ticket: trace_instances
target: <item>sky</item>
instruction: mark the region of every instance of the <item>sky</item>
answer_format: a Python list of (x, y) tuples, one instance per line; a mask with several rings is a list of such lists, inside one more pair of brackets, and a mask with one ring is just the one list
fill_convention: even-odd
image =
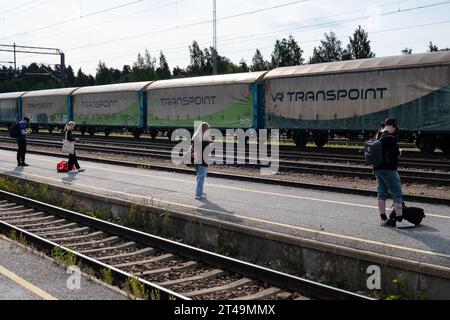
[[(171, 69), (177, 66), (184, 68), (189, 64), (189, 46), (195, 39), (202, 48), (213, 46), (213, 0), (0, 0), (0, 44), (58, 48), (65, 53), (66, 65), (71, 65), (75, 71), (81, 68), (84, 72), (94, 74), (99, 61), (103, 61), (110, 67), (121, 69), (125, 64), (132, 65), (136, 60), (138, 52), (143, 53), (147, 48), (153, 57), (159, 58), (159, 52), (163, 51)], [(260, 49), (264, 57), (269, 60), (275, 41), (293, 35), (303, 50), (305, 61), (311, 56), (314, 47), (319, 45), (325, 34), (333, 30), (345, 46), (359, 24), (368, 32), (372, 47), (377, 56), (397, 55), (405, 47), (412, 48), (414, 53), (426, 52), (429, 40), (441, 48), (450, 46), (450, 0), (399, 0), (395, 1), (377, 0), (341, 0), (337, 1), (323, 0), (300, 1), (288, 0), (217, 0), (217, 45), (219, 54), (228, 57), (235, 63), (244, 60), (250, 65), (256, 49)], [(17, 54), (18, 66), (32, 63), (59, 64), (59, 56)], [(9, 66), (14, 57), (10, 52), (0, 52), (0, 65)]]

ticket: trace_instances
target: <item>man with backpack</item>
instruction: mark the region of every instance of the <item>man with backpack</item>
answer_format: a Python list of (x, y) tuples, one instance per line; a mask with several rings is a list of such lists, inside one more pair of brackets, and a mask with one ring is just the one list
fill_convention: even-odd
[(398, 146), (397, 139), (395, 135), (398, 131), (398, 127), (396, 119), (390, 118), (384, 121), (380, 130), (375, 139), (367, 142), (365, 146), (366, 161), (373, 165), (374, 173), (377, 181), (378, 197), (378, 206), (381, 219), (380, 225), (389, 225), (389, 220), (386, 214), (386, 200), (390, 193), (392, 195), (396, 218), (395, 224), (397, 228), (408, 228), (416, 226), (403, 218), (403, 196), (400, 177), (397, 171), (398, 163), (398, 159), (401, 153)]
[(29, 118), (25, 117), (22, 121), (18, 122), (11, 127), (11, 132), (10, 136), (16, 138), (18, 143), (17, 160), (18, 166), (23, 166), (21, 167), (29, 166), (29, 165), (25, 163), (25, 157), (27, 144), (26, 137), (26, 128), (30, 121)]

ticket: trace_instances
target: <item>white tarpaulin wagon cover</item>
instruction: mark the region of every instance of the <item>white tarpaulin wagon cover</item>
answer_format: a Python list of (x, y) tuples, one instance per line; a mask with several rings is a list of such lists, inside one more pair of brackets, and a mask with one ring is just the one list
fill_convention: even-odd
[(144, 82), (137, 82), (106, 85), (87, 87), (80, 88), (73, 93), (74, 121), (80, 125), (96, 125), (119, 126), (140, 126), (140, 110), (142, 96), (138, 95), (143, 89), (152, 82), (146, 81)]
[(68, 98), (76, 88), (65, 88), (61, 89), (56, 89), (33, 91), (27, 92), (22, 97), (22, 113), (24, 117), (28, 117), (32, 123), (45, 124), (65, 124), (68, 120)]
[(360, 130), (376, 128), (383, 119), (389, 116), (397, 118), (403, 129), (437, 130), (450, 129), (450, 52), (431, 53), (356, 60), (279, 68), (268, 73), (265, 77), (266, 90), (265, 95), (265, 122), (268, 128), (342, 129), (356, 129)]
[(4, 123), (8, 123), (17, 121), (18, 111), (18, 98), (22, 96), (26, 92), (14, 92), (10, 93), (0, 93), (0, 122)]
[(148, 110), (147, 122), (149, 126), (164, 127), (192, 127), (195, 121), (206, 121), (214, 128), (250, 128), (253, 124), (253, 84), (263, 76), (266, 72), (254, 72), (248, 73), (220, 75), (157, 81), (152, 84), (147, 88)]

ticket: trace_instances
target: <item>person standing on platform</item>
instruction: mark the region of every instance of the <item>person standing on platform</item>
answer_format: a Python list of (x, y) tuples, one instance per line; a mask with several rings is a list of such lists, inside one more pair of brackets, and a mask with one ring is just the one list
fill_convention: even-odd
[(401, 153), (398, 146), (396, 134), (398, 130), (398, 127), (396, 119), (390, 118), (384, 121), (376, 139), (380, 140), (382, 147), (382, 155), (383, 161), (374, 167), (374, 174), (377, 180), (378, 198), (378, 206), (381, 219), (380, 225), (388, 225), (389, 222), (386, 213), (386, 200), (390, 192), (393, 199), (396, 216), (396, 228), (408, 228), (416, 226), (402, 217), (403, 205), (403, 195), (400, 177), (397, 171), (398, 163), (398, 158), (400, 157)]
[(17, 140), (18, 144), (17, 159), (18, 166), (20, 166), (24, 167), (29, 166), (25, 161), (25, 158), (27, 146), (27, 140), (26, 136), (27, 136), (26, 130), (28, 125), (30, 121), (29, 118), (25, 117), (22, 121), (18, 122)]
[[(78, 163), (76, 154), (75, 150), (75, 146), (73, 146), (73, 150), (69, 150), (69, 156), (68, 167), (69, 169), (68, 174), (73, 173), (82, 172), (86, 170), (79, 167), (81, 166)], [(68, 142), (72, 142), (74, 144), (78, 139), (73, 138), (72, 132), (75, 128), (77, 124), (73, 121), (69, 121), (66, 126), (64, 130), (65, 138)], [(74, 165), (76, 169), (72, 169)]]
[(206, 148), (211, 142), (209, 137), (209, 133), (210, 125), (203, 121), (194, 134), (191, 141), (193, 153), (193, 160), (196, 172), (197, 179), (196, 180), (196, 188), (195, 199), (199, 200), (201, 199), (205, 199), (207, 195), (203, 192), (204, 186), (204, 182), (207, 176), (208, 166), (208, 161), (209, 155), (204, 154)]

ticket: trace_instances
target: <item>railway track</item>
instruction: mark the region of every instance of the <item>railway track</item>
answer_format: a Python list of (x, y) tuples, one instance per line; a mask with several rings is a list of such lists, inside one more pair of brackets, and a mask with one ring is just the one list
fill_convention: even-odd
[[(330, 175), (342, 177), (351, 177), (365, 179), (374, 179), (372, 169), (364, 165), (364, 160), (357, 156), (340, 156), (326, 157), (326, 155), (300, 155), (297, 153), (285, 153), (280, 153), (280, 159), (278, 163), (280, 171), (325, 175)], [(416, 160), (401, 160), (399, 173), (403, 181), (408, 183), (450, 186), (450, 162), (429, 160), (424, 160), (421, 163)], [(135, 148), (137, 147), (111, 145), (99, 144), (95, 144), (90, 141), (87, 143), (79, 143), (76, 149), (88, 152), (98, 152), (110, 154), (120, 154), (139, 157), (147, 157), (167, 160), (171, 160), (171, 146), (164, 146), (163, 148), (145, 147)], [(249, 158), (246, 153), (240, 152), (233, 158), (223, 156), (223, 161), (230, 160), (236, 164), (239, 159), (245, 163), (242, 166), (259, 169), (261, 166), (256, 158)], [(55, 139), (51, 141), (42, 141), (34, 139), (29, 139), (28, 143), (34, 146), (52, 148), (61, 148), (61, 142)], [(0, 137), (0, 141), (11, 143), (16, 143), (13, 139)], [(338, 160), (341, 164), (335, 164)], [(253, 159), (253, 163), (249, 161)], [(426, 170), (418, 170), (422, 168)]]
[(70, 253), (79, 262), (92, 268), (99, 274), (110, 269), (116, 283), (130, 279), (137, 281), (151, 293), (151, 298), (170, 299), (221, 300), (252, 300), (261, 299), (274, 300), (282, 294), (290, 299), (361, 299), (366, 300), (370, 298), (245, 262), (148, 234), (20, 196), (0, 190), (0, 230), (5, 233), (18, 235), (28, 243), (32, 244), (48, 252)]
[[(297, 148), (294, 145), (280, 144), (280, 151), (293, 155), (307, 156), (309, 154), (314, 154), (318, 156), (328, 156), (332, 155), (361, 157), (361, 149), (363, 145), (362, 141), (335, 141), (329, 140), (331, 144), (346, 146), (344, 147), (325, 147), (321, 148), (313, 147), (309, 147), (301, 149)], [(149, 137), (142, 137), (139, 141), (132, 137), (120, 136), (112, 136), (106, 137), (86, 135), (74, 134), (74, 137), (80, 138), (82, 142), (106, 144), (120, 146), (135, 146), (141, 148), (156, 148), (165, 149), (172, 148), (175, 143), (163, 138), (152, 139)], [(418, 151), (405, 150), (403, 153), (404, 158), (418, 159), (420, 161), (436, 159), (449, 159), (449, 156), (439, 152), (431, 154), (424, 154)], [(63, 135), (59, 133), (44, 134), (40, 133), (31, 135), (36, 139), (43, 140), (56, 140), (60, 141)], [(399, 144), (400, 148), (412, 148), (413, 144)], [(7, 138), (9, 134), (0, 131), (0, 137)]]

